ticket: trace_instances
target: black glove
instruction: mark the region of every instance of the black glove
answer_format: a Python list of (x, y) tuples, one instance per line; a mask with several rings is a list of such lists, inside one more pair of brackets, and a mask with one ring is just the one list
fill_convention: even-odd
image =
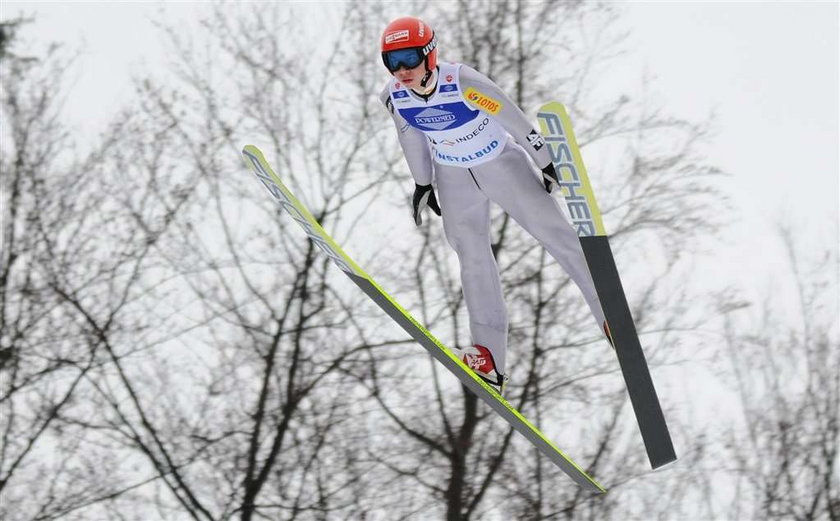
[(431, 184), (427, 185), (419, 185), (415, 184), (415, 190), (412, 201), (413, 207), (413, 215), (415, 223), (418, 227), (422, 222), (422, 217), (421, 213), (424, 207), (428, 205), (439, 217), (441, 215), (441, 211), (437, 202), (433, 188)]
[(552, 192), (553, 185), (555, 184), (559, 185), (559, 179), (555, 169), (553, 163), (549, 163), (546, 167), (542, 168), (544, 185), (546, 190), (549, 194)]

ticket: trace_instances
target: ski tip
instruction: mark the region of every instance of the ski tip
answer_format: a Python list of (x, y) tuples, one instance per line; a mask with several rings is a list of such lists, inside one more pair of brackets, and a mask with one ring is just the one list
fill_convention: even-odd
[(246, 165), (252, 168), (252, 163), (256, 162), (260, 162), (265, 163), (266, 161), (265, 156), (259, 148), (254, 145), (247, 144), (243, 146), (241, 151), (242, 157)]

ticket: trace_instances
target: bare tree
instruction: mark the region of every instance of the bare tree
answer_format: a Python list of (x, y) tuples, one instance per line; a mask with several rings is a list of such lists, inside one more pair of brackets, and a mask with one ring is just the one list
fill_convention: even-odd
[[(773, 294), (756, 310), (757, 316), (745, 317), (750, 308), (734, 307), (742, 311), (726, 314), (725, 327), (731, 374), (740, 402), (744, 422), (729, 430), (726, 439), (729, 455), (735, 466), (727, 469), (736, 483), (736, 498), (724, 515), (757, 519), (840, 520), (840, 479), (838, 475), (840, 435), (840, 343), (838, 336), (838, 261), (836, 249), (828, 250), (812, 262), (791, 229), (782, 228), (780, 235), (788, 256), (794, 299), (783, 298), (785, 283), (783, 279), (775, 281)], [(797, 311), (793, 316), (785, 303), (793, 304)]]
[[(25, 382), (32, 391), (16, 394), (15, 411), (36, 395), (48, 416), (10, 417), (0, 463), (0, 476), (9, 480), (9, 518), (103, 517), (240, 519), (481, 519), (501, 515), (531, 519), (635, 517), (689, 508), (675, 498), (661, 501), (663, 479), (639, 486), (645, 463), (613, 354), (591, 325), (576, 289), (539, 247), (502, 214), (493, 215), (494, 243), (511, 315), (512, 402), (543, 427), (584, 466), (615, 488), (608, 499), (584, 497), (563, 475), (439, 367), (332, 266), (278, 208), (242, 165), (238, 150), (248, 141), (262, 146), (282, 176), (332, 234), (390, 291), (448, 344), (466, 342), (465, 311), (454, 262), (437, 222), (415, 231), (405, 210), (410, 184), (390, 123), (375, 97), (387, 77), (373, 52), (361, 59), (357, 50), (374, 47), (384, 22), (402, 6), (358, 2), (317, 28), (299, 22), (311, 12), (282, 5), (219, 6), (192, 35), (184, 28), (160, 26), (171, 45), (172, 75), (138, 79), (136, 102), (114, 118), (95, 154), (66, 172), (56, 194), (54, 178), (20, 194), (36, 194), (31, 276), (3, 257), (17, 294), (45, 293), (43, 312), (4, 312), (3, 345), (16, 390)], [(695, 154), (705, 128), (668, 117), (623, 95), (594, 110), (586, 97), (601, 59), (614, 56), (622, 39), (609, 29), (617, 13), (607, 4), (508, 2), (429, 7), (449, 58), (461, 59), (495, 78), (527, 112), (549, 98), (561, 97), (570, 108), (583, 145), (617, 141), (623, 158), (614, 170), (592, 175), (623, 269), (641, 243), (662, 253), (655, 272), (634, 272), (633, 312), (654, 348), (653, 362), (671, 362), (663, 353), (678, 314), (690, 307), (689, 296), (664, 288), (692, 236), (710, 232), (714, 223), (699, 215), (716, 203), (706, 179), (716, 171)], [(8, 467), (49, 418), (58, 457), (30, 455), (41, 468)], [(40, 342), (61, 350), (48, 358), (69, 377), (15, 357), (22, 346)], [(551, 30), (555, 20), (593, 30), (596, 39)], [(50, 485), (38, 496), (25, 494), (48, 474)], [(322, 60), (310, 60), (314, 41), (327, 43)], [(688, 474), (667, 490), (683, 492), (696, 476)], [(545, 66), (548, 56), (568, 64), (561, 71)], [(16, 225), (8, 232), (18, 245), (23, 241)], [(38, 124), (51, 119), (35, 111)], [(405, 221), (391, 222), (399, 210)]]
[(17, 33), (26, 23), (20, 19), (0, 23), (2, 84), (2, 143), (0, 157), (3, 205), (2, 266), (0, 270), (0, 410), (0, 515), (8, 517), (47, 515), (61, 510), (72, 494), (85, 494), (96, 488), (95, 480), (77, 484), (72, 490), (53, 486), (58, 473), (66, 479), (72, 471), (65, 459), (58, 462), (43, 458), (55, 444), (54, 433), (61, 415), (78, 401), (78, 392), (87, 374), (100, 363), (101, 356), (90, 330), (71, 313), (56, 286), (60, 266), (72, 254), (62, 247), (76, 239), (76, 216), (90, 208), (73, 202), (74, 177), (97, 164), (96, 156), (78, 162), (72, 155), (72, 141), (59, 120), (64, 78), (73, 60), (56, 45), (49, 46), (40, 57), (21, 50)]
[[(349, 209), (366, 202), (379, 186), (375, 178), (354, 178), (375, 146), (368, 103), (341, 110), (330, 109), (337, 95), (325, 87), (330, 78), (310, 79), (306, 54), (277, 46), (276, 31), (298, 32), (294, 14), (281, 6), (259, 8), (250, 6), (235, 17), (221, 7), (203, 23), (202, 45), (196, 47), (175, 28), (162, 27), (171, 39), (177, 82), (153, 79), (138, 82), (138, 107), (120, 128), (121, 151), (113, 156), (113, 169), (125, 173), (123, 192), (115, 197), (130, 226), (149, 237), (149, 260), (142, 272), (144, 322), (158, 325), (134, 351), (136, 366), (126, 368), (115, 359), (120, 385), (99, 388), (96, 401), (107, 424), (98, 426), (120, 442), (146, 471), (143, 489), (106, 507), (112, 513), (155, 497), (156, 508), (200, 519), (240, 517), (328, 518), (359, 500), (358, 478), (368, 469), (364, 461), (345, 466), (352, 452), (353, 414), (358, 411), (345, 375), (370, 347), (341, 332), (361, 296), (336, 287), (330, 263), (299, 233), (243, 168), (238, 149), (247, 139), (269, 144), (265, 147), (323, 224), (352, 232)], [(341, 96), (370, 97), (372, 83), (347, 56), (353, 50), (336, 45), (329, 59), (336, 73), (358, 78)], [(322, 138), (338, 116), (358, 125), (354, 133), (328, 141)], [(338, 41), (369, 36), (345, 23)], [(312, 109), (297, 113), (287, 109), (311, 102)], [(134, 406), (127, 411), (123, 405), (128, 396)], [(348, 21), (356, 16), (350, 7)]]

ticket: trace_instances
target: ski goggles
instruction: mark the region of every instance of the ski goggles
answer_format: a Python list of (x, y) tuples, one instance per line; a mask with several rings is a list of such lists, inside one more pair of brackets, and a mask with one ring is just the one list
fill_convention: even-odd
[(425, 56), (422, 52), (422, 48), (417, 47), (415, 48), (401, 49), (382, 53), (383, 60), (386, 67), (390, 72), (395, 72), (404, 66), (408, 69), (412, 69), (423, 63)]
[(420, 65), (424, 61), (425, 57), (435, 49), (436, 45), (436, 38), (433, 38), (425, 47), (415, 47), (395, 50), (382, 53), (383, 62), (388, 70), (392, 73), (397, 71), (402, 67), (412, 69)]

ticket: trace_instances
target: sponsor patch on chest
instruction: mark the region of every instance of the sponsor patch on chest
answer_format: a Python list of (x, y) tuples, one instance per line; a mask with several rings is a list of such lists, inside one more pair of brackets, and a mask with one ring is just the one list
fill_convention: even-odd
[(438, 104), (432, 106), (408, 107), (402, 108), (399, 104), (401, 100), (395, 100), (396, 107), (400, 114), (409, 124), (423, 131), (442, 131), (457, 128), (475, 119), (480, 112), (472, 109), (463, 102)]
[(479, 91), (472, 87), (470, 87), (465, 91), (464, 95), (467, 101), (491, 114), (495, 115), (499, 113), (503, 106), (501, 102)]

